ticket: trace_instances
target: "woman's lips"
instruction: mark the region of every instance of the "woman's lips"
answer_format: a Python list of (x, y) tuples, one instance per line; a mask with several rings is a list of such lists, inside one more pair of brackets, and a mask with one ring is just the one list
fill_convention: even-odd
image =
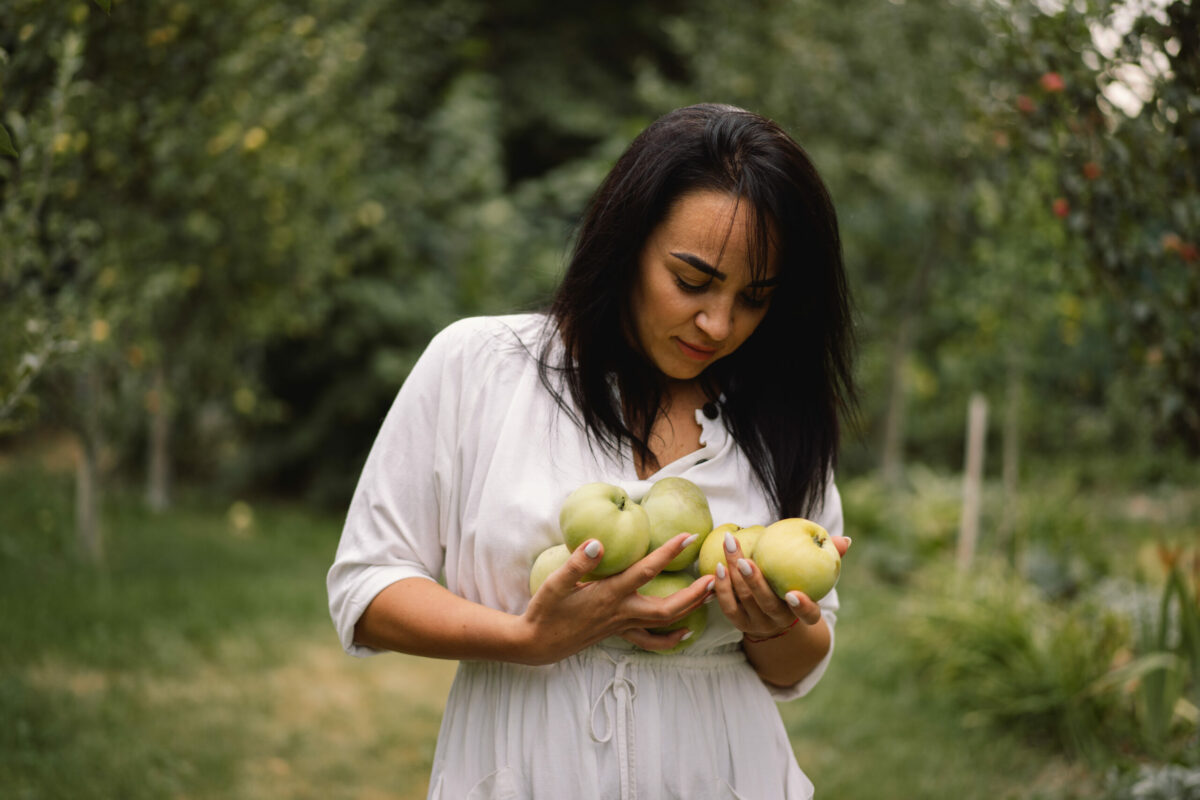
[(691, 344), (681, 339), (676, 339), (677, 344), (682, 353), (693, 360), (704, 361), (711, 359), (716, 354), (716, 348), (710, 348)]

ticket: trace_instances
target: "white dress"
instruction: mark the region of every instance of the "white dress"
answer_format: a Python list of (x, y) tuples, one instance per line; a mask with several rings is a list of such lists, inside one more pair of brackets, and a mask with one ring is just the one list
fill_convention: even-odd
[[(766, 524), (774, 519), (769, 503), (720, 419), (710, 420), (697, 410), (702, 447), (645, 480), (637, 478), (629, 449), (617, 457), (590, 446), (585, 434), (562, 412), (540, 382), (536, 362), (546, 321), (540, 314), (461, 320), (436, 335), (400, 390), (365, 464), (328, 579), (330, 610), (343, 647), (357, 657), (380, 652), (352, 643), (354, 626), (368, 604), (384, 587), (404, 578), (441, 579), (457, 595), (516, 615), (529, 603), (528, 573), (539, 552), (561, 541), (557, 523), (560, 504), (573, 488), (601, 480), (623, 486), (636, 501), (662, 476), (686, 476), (706, 493), (715, 523)], [(692, 647), (670, 657), (641, 651), (621, 639), (611, 639), (553, 665), (533, 667), (486, 661), (461, 661), (445, 710), (430, 779), (430, 799), (516, 798), (601, 800), (635, 798), (788, 800), (812, 797), (812, 785), (797, 764), (775, 703), (806, 694), (826, 671), (829, 655), (801, 682), (784, 690), (761, 682), (740, 648), (741, 633), (728, 622), (714, 601), (709, 604), (709, 626)], [(818, 520), (834, 536), (842, 533), (841, 502), (832, 481)], [(820, 602), (832, 632), (838, 606), (836, 590)]]

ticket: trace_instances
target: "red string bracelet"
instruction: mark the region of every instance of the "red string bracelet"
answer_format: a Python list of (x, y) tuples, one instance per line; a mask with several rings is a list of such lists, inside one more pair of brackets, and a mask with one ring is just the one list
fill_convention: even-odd
[(754, 638), (744, 634), (745, 641), (752, 643), (760, 643), (772, 640), (783, 636), (786, 634), (800, 621), (798, 617), (783, 630), (773, 635), (762, 638)]

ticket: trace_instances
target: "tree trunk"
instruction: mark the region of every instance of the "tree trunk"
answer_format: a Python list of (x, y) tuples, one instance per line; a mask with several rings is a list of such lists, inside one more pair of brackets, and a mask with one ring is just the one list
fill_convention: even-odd
[(899, 483), (903, 469), (903, 451), (908, 388), (906, 370), (910, 350), (911, 332), (915, 325), (915, 315), (910, 311), (906, 312), (900, 324), (894, 341), (890, 358), (890, 388), (882, 435), (882, 453), (880, 471), (883, 482), (891, 487)]
[(998, 533), (998, 545), (1002, 551), (1007, 549), (1015, 560), (1016, 553), (1016, 529), (1018, 518), (1019, 452), (1020, 448), (1020, 406), (1023, 394), (1023, 377), (1016, 355), (1010, 355), (1007, 367), (1007, 380), (1002, 441), (1002, 510)]
[(170, 506), (170, 477), (169, 440), (171, 419), (165, 368), (161, 363), (155, 368), (152, 391), (147, 399), (148, 422), (147, 477), (146, 501), (150, 509), (157, 512), (165, 511)]
[(94, 365), (84, 365), (76, 379), (76, 399), (79, 425), (77, 430), (78, 442), (76, 480), (76, 524), (77, 540), (83, 554), (94, 563), (102, 562), (104, 556), (103, 537), (100, 518), (100, 491), (99, 468), (100, 437), (99, 412), (100, 388), (98, 375)]
[(903, 315), (897, 327), (890, 356), (890, 383), (888, 405), (885, 414), (882, 435), (880, 474), (885, 483), (894, 486), (899, 482), (903, 471), (908, 389), (907, 365), (916, 337), (920, 309), (922, 309), (932, 274), (935, 258), (930, 253), (923, 259), (910, 287), (907, 300), (903, 307)]

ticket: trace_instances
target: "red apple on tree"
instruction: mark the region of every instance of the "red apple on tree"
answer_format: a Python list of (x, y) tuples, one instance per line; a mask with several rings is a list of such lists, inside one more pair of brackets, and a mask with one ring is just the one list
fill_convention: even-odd
[(1044, 91), (1051, 93), (1055, 93), (1063, 91), (1065, 87), (1064, 81), (1060, 74), (1056, 72), (1048, 72), (1042, 75), (1039, 82)]

